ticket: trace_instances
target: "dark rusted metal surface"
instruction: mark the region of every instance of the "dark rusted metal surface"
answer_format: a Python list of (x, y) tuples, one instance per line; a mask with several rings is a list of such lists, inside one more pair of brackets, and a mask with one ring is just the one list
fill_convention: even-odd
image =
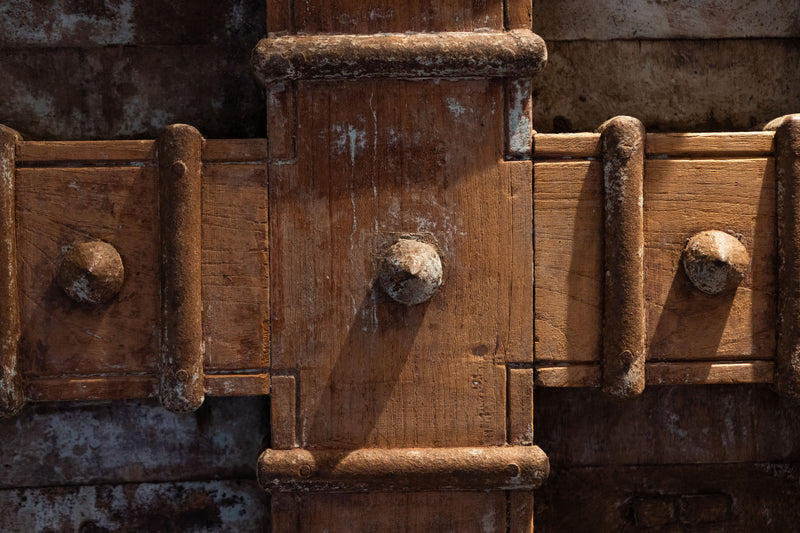
[(257, 45), (252, 54), (252, 64), (255, 75), (263, 84), (286, 79), (329, 79), (382, 77), (403, 78), (528, 77), (539, 71), (546, 63), (547, 53), (544, 41), (529, 30), (514, 30), (506, 32), (445, 32), (425, 34), (333, 35), (296, 35), (263, 39)]
[(545, 453), (537, 446), (509, 446), (505, 447), (455, 448), (364, 449), (352, 450), (310, 450), (302, 449), (282, 450), (266, 449), (259, 459), (258, 474), (262, 488), (285, 492), (299, 490), (357, 492), (363, 491), (486, 490), (531, 490), (540, 487), (549, 474), (549, 462)]
[(184, 124), (176, 124), (168, 127), (158, 140), (160, 250), (161, 286), (161, 336), (160, 341), (161, 363), (159, 392), (162, 404), (171, 411), (184, 412), (196, 410), (202, 404), (204, 397), (203, 357), (202, 350), (201, 251), (201, 159), (203, 138), (195, 128)]
[(745, 246), (734, 236), (718, 230), (707, 230), (699, 233), (691, 237), (687, 242), (682, 254), (682, 262), (686, 273), (690, 280), (697, 289), (707, 294), (717, 295), (734, 291), (744, 278), (749, 267), (750, 260)]
[(645, 385), (645, 339), (644, 316), (643, 249), (643, 184), (645, 141), (645, 130), (640, 121), (632, 117), (617, 116), (600, 126), (603, 159), (605, 226), (605, 268), (603, 348), (603, 390), (609, 395), (620, 398), (629, 398), (642, 393)]
[(777, 198), (776, 212), (778, 224), (778, 315), (779, 319), (775, 377), (777, 390), (783, 395), (800, 400), (800, 113), (783, 117), (768, 124), (766, 128), (775, 129), (775, 146)]
[(432, 297), (441, 285), (443, 280), (443, 272), (442, 263), (436, 248), (431, 244), (412, 239), (403, 239), (397, 240), (387, 251), (383, 259), (378, 279), (385, 292), (395, 301), (407, 305), (415, 305), (428, 300)]
[(24, 394), (20, 375), (18, 370), (19, 344), (21, 329), (17, 275), (15, 205), (15, 157), (16, 147), (21, 138), (17, 132), (0, 124), (0, 296), (0, 362), (0, 417), (11, 416), (17, 413), (24, 404)]
[(74, 243), (66, 253), (60, 266), (57, 278), (58, 283), (67, 296), (77, 303), (86, 304), (101, 304), (109, 301), (119, 293), (124, 280), (124, 269), (122, 260), (118, 252), (111, 244), (101, 241), (91, 241), (87, 242)]

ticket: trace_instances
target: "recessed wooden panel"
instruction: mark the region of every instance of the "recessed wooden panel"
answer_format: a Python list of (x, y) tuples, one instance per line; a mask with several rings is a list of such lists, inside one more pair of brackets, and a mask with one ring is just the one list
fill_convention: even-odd
[[(84, 399), (88, 400), (154, 397), (157, 393), (159, 268), (158, 263), (158, 219), (153, 141), (75, 141), (67, 142), (22, 142), (18, 148), (21, 158), (17, 174), (17, 231), (23, 337), (20, 357), (28, 398), (35, 401)], [(258, 161), (267, 157), (264, 139), (206, 140), (202, 181), (202, 277), (204, 368), (207, 374), (206, 393), (210, 395), (252, 395), (269, 393), (269, 334), (267, 208), (266, 166)], [(74, 304), (54, 282), (65, 249), (73, 242), (98, 238), (114, 245), (122, 257), (126, 277), (119, 295), (108, 303), (94, 306)]]
[[(157, 321), (158, 300), (157, 219), (154, 168), (149, 166), (134, 167), (17, 169), (17, 232), (22, 330), (21, 366), (25, 376), (57, 376), (66, 374), (125, 373), (151, 372), (156, 368), (158, 348)], [(99, 239), (112, 243), (118, 251), (125, 267), (125, 281), (119, 295), (113, 303), (90, 307), (72, 303), (54, 282), (65, 249), (74, 241)]]
[[(514, 184), (529, 179), (530, 162), (503, 163), (502, 83), (485, 81), (427, 83), (407, 82), (300, 83), (298, 94), (298, 165), (272, 165), (270, 182), (272, 294), (272, 368), (300, 368), (300, 446), (339, 445), (395, 446), (499, 444), (505, 442), (505, 358), (531, 357), (530, 327), (521, 327), (526, 315), (513, 294), (525, 286), (525, 253), (530, 258), (530, 225), (509, 233), (518, 207), (524, 214), (530, 194), (514, 195)], [(390, 302), (374, 284), (377, 254), (386, 240), (403, 233), (428, 233), (439, 243), (445, 272), (445, 283), (430, 302), (411, 307)], [(513, 269), (515, 254), (521, 258), (518, 272)]]
[[(647, 160), (645, 168), (644, 199), (645, 221), (645, 288), (648, 360), (732, 360), (773, 358), (775, 348), (775, 266), (776, 244), (774, 163), (771, 158), (721, 160)], [(751, 258), (750, 270), (734, 295), (709, 296), (697, 290), (688, 279), (680, 262), (681, 252), (686, 240), (696, 233), (710, 228), (730, 232), (741, 238)]]
[[(775, 347), (775, 273), (776, 239), (774, 161), (770, 156), (772, 132), (748, 132), (728, 134), (647, 134), (644, 182), (645, 241), (644, 268), (648, 361), (647, 384), (749, 383), (770, 381)], [(537, 384), (550, 387), (599, 386), (600, 368), (598, 363), (602, 318), (603, 259), (602, 198), (602, 163), (596, 150), (597, 134), (535, 135), (534, 174), (535, 291)], [(708, 296), (695, 288), (684, 273), (680, 255), (688, 237), (707, 229), (723, 230), (739, 237), (750, 255), (750, 270), (734, 295)], [(706, 365), (693, 366), (677, 362), (708, 361)], [(565, 363), (580, 363), (576, 366), (559, 366)], [(738, 362), (754, 360), (752, 366)]]

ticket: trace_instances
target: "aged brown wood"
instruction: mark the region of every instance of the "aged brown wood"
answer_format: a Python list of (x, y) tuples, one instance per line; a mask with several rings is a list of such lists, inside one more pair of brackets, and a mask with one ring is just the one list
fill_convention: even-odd
[(643, 255), (644, 249), (643, 183), (645, 143), (645, 131), (642, 123), (633, 117), (617, 116), (600, 126), (601, 137), (604, 187), (603, 203), (605, 260), (602, 375), (604, 392), (618, 398), (630, 398), (642, 393), (645, 384), (644, 363), (645, 356), (644, 275)]
[[(29, 399), (36, 401), (156, 397), (158, 286), (156, 188), (153, 141), (143, 141), (147, 150), (131, 149), (129, 141), (56, 143), (48, 156), (48, 142), (22, 143), (20, 150), (28, 159), (18, 171), (17, 205), (22, 329), (21, 369), (30, 387)], [(209, 140), (202, 180), (202, 224), (203, 358), (209, 395), (255, 395), (269, 392), (268, 306), (266, 168), (257, 162), (267, 157), (264, 139), (240, 140)], [(120, 251), (127, 277), (117, 298), (94, 309), (70, 303), (53, 282), (66, 245), (96, 237), (112, 244)]]
[(800, 191), (797, 187), (800, 183), (800, 115), (790, 115), (767, 126), (775, 128), (775, 155), (777, 190), (778, 266), (778, 315), (779, 319), (776, 364), (776, 386), (780, 393), (796, 400), (800, 398)]
[[(664, 363), (664, 372), (673, 372), (672, 377), (647, 379), (647, 383), (686, 383), (765, 382), (771, 374), (771, 368), (734, 365), (724, 373), (719, 365), (709, 374), (699, 370), (684, 377), (686, 369), (676, 361), (707, 361), (721, 364), (772, 358), (775, 350), (774, 307), (775, 224), (774, 163), (771, 157), (772, 132), (739, 134), (678, 135), (648, 134), (644, 186), (645, 234), (645, 301), (647, 313), (647, 359)], [(585, 363), (599, 362), (603, 278), (601, 230), (602, 194), (597, 184), (602, 171), (596, 156), (597, 134), (555, 136), (537, 134), (534, 171), (536, 295), (537, 382), (547, 386), (598, 386), (599, 369)], [(751, 258), (750, 270), (735, 294), (706, 296), (691, 285), (681, 265), (681, 253), (688, 238), (706, 229), (718, 229), (739, 237)], [(570, 160), (570, 146), (575, 146), (576, 160)], [(582, 365), (575, 368), (560, 366), (565, 363)], [(661, 371), (648, 363), (647, 370)], [(539, 147), (543, 147), (544, 154), (540, 160)]]
[(160, 246), (159, 265), (160, 277), (160, 337), (159, 394), (162, 404), (170, 410), (177, 412), (193, 411), (200, 407), (204, 399), (203, 388), (202, 322), (201, 235), (202, 218), (201, 197), (202, 150), (203, 138), (195, 128), (184, 124), (175, 124), (167, 128), (157, 141), (159, 238)]
[(0, 417), (12, 416), (22, 408), (25, 399), (19, 365), (19, 341), (21, 333), (18, 282), (16, 219), (16, 175), (15, 156), (16, 148), (21, 138), (17, 132), (0, 124), (0, 292), (2, 303), (0, 313)]
[[(705, 385), (728, 384), (773, 383), (775, 365), (773, 361), (729, 362), (658, 362), (646, 363), (646, 384), (651, 385)], [(544, 387), (599, 387), (601, 382), (601, 372), (598, 365), (576, 364), (565, 366), (536, 366), (536, 385)]]
[[(272, 373), (296, 377), (297, 400), (290, 385), (282, 392), (273, 389), (272, 401), (282, 406), (297, 405), (297, 445), (307, 450), (481, 446), (496, 447), (509, 443), (508, 423), (514, 424), (514, 440), (531, 439), (532, 415), (523, 398), (531, 398), (532, 374), (512, 381), (523, 397), (514, 401), (513, 422), (508, 421), (509, 370), (506, 363), (532, 363), (530, 161), (503, 162), (505, 152), (504, 85), (502, 81), (477, 80), (453, 82), (369, 81), (326, 83), (299, 81), (294, 99), (275, 99), (270, 125), (297, 121), (296, 158), (284, 159), (290, 152), (282, 147), (270, 167)], [(281, 501), (272, 508), (280, 523), (298, 521), (340, 531), (366, 528), (376, 520), (382, 530), (393, 530), (391, 516), (423, 513), (422, 524), (436, 523), (429, 505), (411, 510), (408, 497), (386, 499), (377, 495), (348, 496), (331, 494)], [(408, 307), (392, 302), (376, 284), (377, 252), (403, 234), (419, 234), (435, 240), (441, 252), (445, 282), (428, 302)], [(482, 497), (477, 512), (488, 518), (506, 516), (507, 500), (491, 494)], [(273, 420), (273, 442), (282, 447), (292, 441), (292, 416)], [(531, 522), (530, 494), (523, 503), (515, 498), (516, 522)], [(472, 496), (458, 494), (453, 501), (476, 503)], [(345, 505), (363, 510), (354, 516), (341, 512)], [(365, 509), (381, 508), (380, 517)], [(481, 530), (475, 524), (461, 530)]]
[(266, 84), (288, 80), (309, 79), (355, 79), (380, 77), (403, 78), (528, 77), (539, 71), (546, 62), (546, 49), (543, 41), (529, 29), (519, 29), (505, 32), (448, 32), (412, 34), (344, 35), (296, 35), (263, 39), (254, 49), (252, 59), (253, 72), (262, 84)]
[(369, 448), (357, 449), (308, 450), (300, 449), (284, 450), (266, 449), (259, 458), (259, 482), (266, 489), (285, 492), (364, 492), (498, 490), (530, 491), (540, 486), (549, 474), (548, 458), (539, 447), (528, 446), (483, 447), (394, 448), (388, 449)]

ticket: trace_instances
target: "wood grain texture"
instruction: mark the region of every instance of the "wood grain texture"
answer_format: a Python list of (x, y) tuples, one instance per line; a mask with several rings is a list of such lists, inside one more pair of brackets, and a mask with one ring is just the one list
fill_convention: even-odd
[[(691, 160), (647, 160), (645, 170), (645, 251), (648, 360), (731, 360), (772, 358), (775, 351), (775, 305), (776, 285), (775, 274), (776, 240), (774, 160), (766, 158), (755, 159), (695, 161)], [(705, 229), (718, 229), (740, 237), (751, 258), (750, 271), (734, 294), (712, 296), (702, 293), (691, 284), (680, 263), (681, 250), (687, 238)]]
[(776, 0), (757, 2), (735, 0), (717, 4), (701, 3), (685, 0), (662, 3), (642, 3), (631, 0), (603, 0), (586, 3), (579, 0), (533, 0), (534, 29), (548, 40), (582, 40), (599, 41), (613, 39), (728, 39), (796, 37), (800, 21), (800, 7), (792, 0)]
[[(647, 385), (709, 385), (732, 384), (771, 383), (774, 377), (774, 361), (726, 362), (702, 362), (650, 362), (645, 364)], [(536, 385), (543, 387), (599, 387), (601, 371), (599, 365), (579, 364), (572, 364), (561, 366), (536, 366)]]
[[(30, 166), (56, 162), (90, 162), (94, 165), (115, 162), (152, 162), (155, 155), (155, 142), (151, 140), (105, 140), (101, 141), (21, 141), (17, 149), (17, 161), (21, 164)], [(206, 139), (203, 148), (203, 160), (209, 162), (237, 162), (260, 161), (266, 159), (266, 141), (262, 139)]]
[(601, 332), (603, 305), (602, 166), (599, 161), (534, 163), (534, 257), (536, 278), (535, 297), (535, 352), (537, 361), (599, 361), (601, 350)]
[[(665, 157), (701, 157), (712, 158), (735, 157), (766, 157), (774, 152), (774, 132), (729, 132), (721, 133), (711, 132), (709, 133), (647, 133), (646, 138), (646, 155), (650, 157), (658, 156)], [(564, 134), (534, 134), (535, 159), (561, 158), (574, 159), (596, 157), (600, 155), (600, 133), (568, 133)]]
[(503, 0), (504, 14), (504, 24), (506, 29), (512, 29), (525, 28), (530, 29), (532, 24), (532, 4), (531, 0)]
[[(649, 360), (723, 360), (762, 359), (772, 357), (775, 348), (774, 309), (775, 213), (774, 162), (769, 158), (718, 160), (650, 159), (645, 162), (644, 198), (645, 222), (645, 292), (648, 356)], [(536, 362), (553, 361), (587, 362), (598, 358), (602, 270), (601, 262), (600, 165), (595, 161), (554, 161), (534, 163), (534, 206), (536, 289)], [(692, 286), (679, 263), (684, 240), (705, 229), (719, 229), (740, 235), (751, 257), (750, 271), (735, 295), (718, 297), (702, 294)]]
[(216, 370), (266, 369), (269, 362), (269, 305), (266, 167), (262, 164), (205, 164), (203, 168), (202, 191), (203, 218), (202, 223), (202, 284), (204, 367)]
[[(271, 258), (272, 368), (274, 374), (298, 370), (298, 446), (305, 448), (389, 448), (431, 446), (497, 446), (507, 443), (507, 362), (532, 362), (532, 323), (531, 165), (529, 161), (503, 162), (505, 148), (504, 89), (502, 81), (379, 82), (296, 83), (296, 160), (277, 161), (269, 166)], [(428, 499), (422, 506), (416, 495), (310, 496), (301, 498), (299, 516), (302, 531), (396, 530), (435, 530), (455, 519), (455, 531), (481, 531), (481, 519), (489, 530), (506, 527), (506, 496), (499, 492), (480, 496), (457, 494), (449, 502), (480, 515), (478, 522), (464, 522)], [(423, 234), (435, 240), (444, 264), (444, 284), (428, 303), (407, 307), (392, 302), (374, 284), (380, 251), (403, 234)], [(514, 428), (525, 435), (530, 421), (522, 411), (528, 395), (515, 400)], [(273, 431), (283, 431), (287, 421), (273, 420)], [(291, 105), (275, 107), (295, 114)], [(428, 495), (438, 501), (450, 496)]]
[[(158, 262), (157, 258), (158, 224), (155, 206), (155, 170), (151, 167), (126, 167), (122, 168), (19, 168), (18, 174), (17, 208), (22, 328), (23, 372), (29, 377), (108, 372), (153, 372), (157, 363)], [(123, 260), (126, 280), (117, 298), (108, 304), (88, 308), (72, 303), (53, 282), (65, 247), (76, 240), (100, 239), (114, 244)]]
[(287, 375), (272, 376), (270, 411), (271, 416), (270, 449), (288, 449), (296, 446), (297, 438), (297, 385), (295, 376)]
[[(29, 396), (35, 401), (150, 397), (157, 359), (156, 328), (158, 273), (156, 250), (155, 168), (149, 164), (129, 166), (136, 153), (125, 140), (105, 143), (56, 143), (53, 156), (46, 156), (47, 142), (37, 146), (39, 162), (72, 157), (90, 164), (107, 165), (112, 158), (124, 166), (50, 167), (25, 167), (18, 170), (22, 180), (17, 196), (20, 251), (23, 373), (34, 385)], [(211, 162), (204, 164), (202, 186), (202, 265), (204, 363), (212, 381), (205, 389), (211, 395), (242, 395), (265, 394), (269, 392), (268, 309), (266, 168), (249, 160), (266, 157), (264, 140), (212, 141)], [(118, 298), (98, 307), (86, 307), (70, 302), (53, 282), (65, 247), (74, 241), (99, 238), (115, 245), (123, 260), (126, 281)], [(235, 165), (219, 160), (241, 158)], [(78, 149), (74, 154), (66, 149), (69, 144)], [(97, 149), (98, 159), (92, 159), (93, 149)]]
[[(502, 83), (481, 81), (426, 84), (395, 82), (388, 86), (376, 83), (299, 84), (298, 164), (271, 166), (270, 197), (272, 244), (272, 365), (275, 369), (300, 367), (302, 446), (335, 443), (339, 446), (394, 446), (498, 444), (505, 441), (505, 370), (500, 364), (521, 343), (510, 335), (520, 330), (509, 319), (513, 280), (525, 273), (512, 272), (509, 254), (530, 245), (529, 235), (499, 231), (512, 223), (514, 176), (525, 176), (526, 162), (499, 164), (503, 147), (503, 122), (500, 114), (491, 115), (491, 108), (502, 109)], [(445, 266), (445, 283), (429, 303), (407, 308), (388, 302), (373, 286), (376, 252), (394, 234), (429, 232), (437, 240)], [(434, 419), (418, 419), (415, 406), (419, 396), (431, 399), (431, 408), (425, 412)], [(423, 102), (438, 102), (444, 111), (431, 116)], [(470, 150), (454, 149), (470, 139)], [(442, 402), (453, 406), (445, 409), (432, 408)], [(369, 400), (352, 403), (354, 395)]]

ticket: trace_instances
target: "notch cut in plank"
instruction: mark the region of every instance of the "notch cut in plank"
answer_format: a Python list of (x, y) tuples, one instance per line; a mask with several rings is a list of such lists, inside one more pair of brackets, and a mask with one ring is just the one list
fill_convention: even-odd
[(17, 132), (0, 124), (0, 293), (2, 304), (0, 310), (0, 418), (14, 415), (24, 406), (24, 394), (21, 374), (19, 368), (19, 344), (21, 333), (21, 327), (18, 285), (16, 217), (16, 167), (15, 160), (16, 148), (21, 139)]
[(603, 124), (600, 129), (603, 153), (605, 262), (603, 335), (602, 380), (604, 392), (616, 398), (630, 398), (641, 394), (645, 386), (644, 364), (645, 354), (644, 269), (643, 255), (644, 243), (643, 186), (644, 169), (645, 131), (641, 122), (632, 117), (618, 116)]
[[(764, 157), (773, 153), (773, 132), (724, 132), (722, 133), (647, 133), (646, 138), (646, 156), (651, 157), (696, 157), (717, 158), (740, 157)], [(552, 159), (567, 158), (578, 159), (599, 157), (601, 152), (599, 133), (575, 133), (573, 134), (535, 134), (533, 138), (535, 159)]]

